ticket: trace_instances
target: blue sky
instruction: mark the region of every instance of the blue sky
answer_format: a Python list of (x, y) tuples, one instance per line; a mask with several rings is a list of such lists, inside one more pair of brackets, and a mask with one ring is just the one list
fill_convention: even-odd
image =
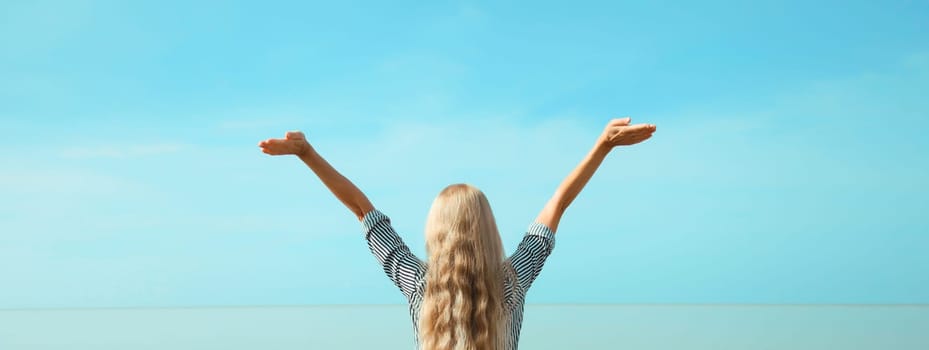
[(355, 181), (392, 220), (414, 251), (423, 256), (422, 226), (433, 196), (447, 184), (466, 181), (482, 188), (491, 200), (509, 252), (559, 182), (581, 158), (610, 118), (629, 115), (636, 121), (658, 124), (658, 133), (647, 143), (613, 153), (564, 217), (557, 246), (528, 300), (537, 303), (929, 303), (929, 137), (929, 3), (922, 1), (856, 2), (579, 2), (569, 5), (542, 2), (316, 3), (37, 1), (0, 3), (0, 281), (0, 308), (49, 307), (403, 303), (365, 247), (358, 223), (296, 159), (267, 157), (256, 148), (257, 141), (299, 128), (338, 169)]

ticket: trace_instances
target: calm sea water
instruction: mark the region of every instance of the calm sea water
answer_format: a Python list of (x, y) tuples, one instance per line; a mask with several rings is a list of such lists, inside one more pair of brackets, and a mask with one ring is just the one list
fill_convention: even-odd
[[(929, 350), (929, 305), (885, 306), (680, 305), (528, 305), (520, 345), (521, 349), (789, 349), (838, 349)], [(222, 350), (258, 349), (413, 349), (411, 325), (404, 305), (369, 306), (346, 306), (112, 309), (22, 310), (0, 310), (0, 350), (49, 349), (120, 349)]]

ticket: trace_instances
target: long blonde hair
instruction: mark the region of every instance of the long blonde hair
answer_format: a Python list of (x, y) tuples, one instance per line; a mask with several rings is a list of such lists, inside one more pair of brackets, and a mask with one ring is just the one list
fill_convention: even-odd
[(423, 350), (482, 350), (502, 348), (503, 333), (503, 266), (504, 254), (501, 239), (488, 201), (481, 191), (467, 184), (455, 184), (445, 188), (434, 201), (427, 219), (425, 236), (428, 261), (425, 291), (418, 328)]

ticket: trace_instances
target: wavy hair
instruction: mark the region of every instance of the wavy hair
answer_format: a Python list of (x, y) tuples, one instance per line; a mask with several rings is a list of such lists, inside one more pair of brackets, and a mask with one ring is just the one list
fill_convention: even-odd
[(423, 350), (477, 350), (500, 349), (504, 338), (503, 323), (503, 294), (504, 254), (501, 240), (491, 208), (485, 195), (475, 187), (465, 184), (455, 184), (445, 188), (434, 200), (427, 219), (425, 237), (428, 260), (425, 292), (418, 326), (420, 341)]

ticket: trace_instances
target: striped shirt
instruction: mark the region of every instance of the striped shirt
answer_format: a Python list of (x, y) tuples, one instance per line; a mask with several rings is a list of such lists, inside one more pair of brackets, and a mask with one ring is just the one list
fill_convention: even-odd
[[(418, 330), (419, 316), (425, 290), (426, 263), (414, 256), (393, 228), (388, 217), (377, 210), (372, 210), (363, 217), (362, 224), (369, 248), (390, 279), (400, 290), (407, 299), (412, 320), (415, 342), (419, 348)], [(522, 321), (526, 292), (539, 274), (546, 259), (554, 248), (554, 231), (540, 223), (533, 223), (529, 227), (517, 250), (503, 262), (512, 266), (513, 274), (505, 274), (504, 283), (504, 319), (507, 323), (505, 338), (506, 350), (516, 350)]]

